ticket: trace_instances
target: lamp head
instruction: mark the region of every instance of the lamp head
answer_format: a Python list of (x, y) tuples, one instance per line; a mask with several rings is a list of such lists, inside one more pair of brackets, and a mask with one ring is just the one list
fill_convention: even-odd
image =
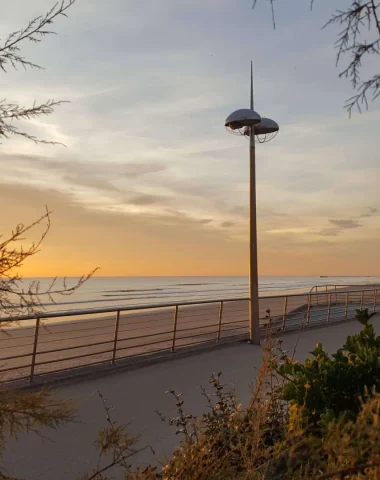
[(235, 130), (243, 129), (243, 128), (258, 124), (261, 120), (261, 116), (257, 112), (252, 109), (240, 109), (233, 112), (226, 118), (225, 123), (226, 128), (234, 131)]

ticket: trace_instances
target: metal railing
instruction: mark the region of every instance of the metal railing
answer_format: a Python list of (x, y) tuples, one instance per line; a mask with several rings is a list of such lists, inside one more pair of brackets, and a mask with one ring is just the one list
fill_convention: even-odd
[[(21, 316), (17, 320), (1, 317), (0, 322), (13, 322), (0, 329), (0, 382), (19, 380), (32, 382), (38, 376), (101, 364), (113, 365), (133, 359), (172, 353), (186, 349), (247, 338), (249, 333), (248, 298), (234, 298), (193, 302), (160, 304), (52, 312)], [(259, 297), (259, 309), (261, 329), (263, 335), (269, 322), (280, 330), (298, 329), (301, 324), (308, 326), (350, 319), (354, 318), (357, 309), (369, 308), (376, 313), (380, 287), (368, 289), (287, 295)]]
[[(321, 293), (321, 292), (327, 296), (329, 293), (333, 292), (336, 298), (337, 293), (340, 292), (354, 289), (359, 287), (360, 291), (364, 289), (373, 291), (375, 295), (375, 293), (380, 287), (380, 285), (351, 285), (338, 284), (334, 285), (315, 285), (310, 289), (310, 293)], [(317, 296), (317, 305), (319, 300), (319, 296)]]
[(358, 285), (352, 284), (348, 285), (344, 284), (336, 284), (332, 285), (328, 284), (323, 284), (325, 285), (315, 285), (310, 289), (310, 293), (316, 292), (314, 293), (322, 292), (326, 293), (330, 290), (336, 291), (343, 288), (347, 289), (364, 288), (371, 289), (375, 289), (380, 288), (380, 286), (378, 285), (368, 285), (362, 284)]

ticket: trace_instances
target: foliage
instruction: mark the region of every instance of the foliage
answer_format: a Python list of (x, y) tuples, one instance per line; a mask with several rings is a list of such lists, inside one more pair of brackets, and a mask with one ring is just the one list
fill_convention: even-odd
[[(9, 435), (17, 439), (20, 433), (25, 432), (31, 432), (41, 435), (39, 430), (43, 427), (47, 427), (51, 429), (56, 429), (67, 424), (75, 419), (74, 412), (74, 404), (70, 401), (65, 401), (57, 399), (53, 392), (44, 389), (38, 392), (27, 392), (16, 390), (2, 389), (0, 392), (0, 457), (4, 451)], [(0, 464), (0, 479), (13, 479), (13, 477), (9, 477)]]
[[(39, 43), (44, 37), (56, 33), (49, 29), (50, 25), (60, 16), (67, 17), (66, 11), (74, 4), (75, 0), (62, 0), (62, 2), (54, 5), (52, 9), (42, 16), (38, 16), (32, 20), (21, 30), (10, 33), (0, 45), (0, 69), (5, 73), (9, 67), (17, 68), (19, 65), (25, 69), (32, 68), (42, 69), (42, 67), (28, 60), (21, 55), (21, 44), (28, 40), (35, 43)], [(51, 99), (39, 104), (34, 103), (32, 106), (28, 107), (21, 106), (13, 103), (9, 103), (4, 99), (0, 101), (0, 139), (8, 139), (14, 135), (24, 137), (37, 143), (54, 144), (59, 143), (39, 139), (21, 130), (15, 125), (15, 121), (34, 119), (42, 115), (48, 115), (54, 112), (54, 108), (60, 105), (63, 101), (55, 101)]]
[(377, 313), (373, 312), (369, 314), (368, 309), (367, 307), (366, 309), (362, 310), (356, 310), (357, 316), (356, 314), (356, 318), (361, 324), (366, 326), (371, 318)]
[(380, 395), (374, 392), (373, 396), (361, 404), (357, 417), (352, 421), (331, 420), (322, 437), (316, 437), (312, 435), (304, 435), (297, 448), (288, 450), (286, 457), (274, 478), (319, 479), (335, 479), (378, 480), (380, 476), (380, 431), (379, 427), (380, 401)]
[(284, 405), (280, 400), (280, 384), (275, 373), (269, 371), (275, 348), (279, 345), (276, 338), (268, 336), (264, 350), (262, 364), (259, 371), (251, 400), (245, 409), (239, 402), (234, 392), (226, 390), (221, 381), (221, 374), (213, 374), (210, 381), (214, 393), (208, 394), (203, 387), (201, 391), (207, 402), (208, 411), (199, 417), (184, 412), (182, 396), (172, 391), (168, 392), (175, 398), (178, 414), (175, 418), (168, 420), (161, 415), (162, 419), (178, 430), (175, 432), (182, 435), (181, 445), (174, 453), (163, 468), (162, 480), (172, 480), (245, 478), (247, 472), (266, 464), (273, 454), (282, 451), (282, 444), (288, 436), (288, 416)]
[(138, 449), (134, 448), (139, 437), (130, 435), (128, 431), (128, 425), (117, 425), (111, 416), (111, 410), (104, 396), (99, 391), (98, 393), (103, 404), (107, 426), (99, 431), (98, 438), (95, 444), (98, 451), (98, 459), (96, 467), (91, 474), (85, 474), (80, 480), (102, 480), (109, 477), (103, 477), (116, 467), (123, 469), (125, 480), (153, 480), (157, 478), (156, 467), (149, 466), (143, 469), (139, 468), (133, 473), (131, 471), (131, 466), (128, 462), (129, 459), (146, 448)]
[(215, 392), (210, 396), (203, 392), (209, 406), (209, 411), (197, 418), (185, 412), (181, 395), (171, 391), (176, 401), (178, 416), (168, 421), (169, 425), (174, 425), (183, 438), (180, 446), (167, 461), (162, 472), (162, 479), (196, 479), (200, 480), (255, 479), (259, 480), (337, 478), (380, 479), (380, 441), (379, 432), (380, 396), (380, 370), (379, 366), (380, 337), (376, 337), (373, 326), (368, 323), (372, 315), (365, 310), (357, 312), (357, 320), (363, 324), (363, 329), (359, 334), (348, 337), (344, 345), (330, 358), (319, 344), (310, 357), (301, 365), (281, 349), (281, 344), (271, 331), (266, 343), (262, 365), (252, 400), (246, 408), (241, 407), (233, 392), (226, 392), (220, 381), (220, 374), (212, 377), (210, 382)]
[(330, 357), (319, 343), (311, 353), (312, 357), (307, 359), (303, 365), (288, 358), (283, 363), (276, 365), (278, 373), (287, 380), (282, 392), (283, 399), (291, 404), (292, 416), (302, 415), (307, 426), (311, 428), (327, 429), (329, 423), (336, 418), (349, 419), (355, 419), (361, 408), (361, 399), (374, 389), (380, 393), (380, 336), (376, 336), (373, 326), (367, 322), (373, 316), (368, 314), (368, 310), (358, 311), (357, 318), (365, 326), (360, 333), (348, 337), (345, 344)]
[[(355, 107), (361, 112), (363, 106), (368, 109), (368, 95), (371, 95), (373, 100), (377, 99), (380, 95), (380, 73), (374, 73), (371, 78), (361, 79), (360, 72), (364, 61), (375, 55), (380, 55), (380, 3), (376, 0), (347, 0), (347, 7), (336, 11), (331, 17), (324, 27), (338, 25), (341, 29), (336, 40), (335, 45), (337, 52), (336, 64), (338, 65), (343, 57), (348, 56), (349, 61), (346, 67), (340, 72), (339, 77), (343, 77), (349, 79), (353, 88), (357, 93), (347, 100), (345, 107), (350, 115)], [(266, 0), (270, 3), (272, 14), (272, 20), (274, 28), (276, 28), (275, 13), (275, 0)], [(310, 6), (312, 10), (315, 0), (310, 0)], [(254, 0), (252, 9), (256, 7), (258, 0)], [(366, 26), (366, 34), (362, 35), (362, 31)]]

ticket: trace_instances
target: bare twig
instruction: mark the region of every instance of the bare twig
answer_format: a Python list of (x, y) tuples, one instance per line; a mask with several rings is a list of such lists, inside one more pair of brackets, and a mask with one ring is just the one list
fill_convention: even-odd
[(335, 477), (344, 478), (348, 475), (350, 475), (361, 471), (367, 469), (373, 468), (380, 467), (380, 462), (376, 462), (372, 463), (368, 463), (345, 468), (331, 473), (324, 474), (318, 477), (317, 476), (317, 480), (324, 480)]
[[(271, 9), (272, 19), (273, 28), (276, 29), (275, 12), (274, 5), (274, 1), (276, 0), (267, 0), (270, 4)], [(258, 0), (253, 0), (252, 10), (253, 8), (254, 10), (257, 4)]]
[[(69, 295), (74, 292), (90, 278), (93, 276), (97, 269), (81, 277), (75, 284), (68, 286), (65, 278), (63, 278), (62, 286), (57, 286), (57, 278), (53, 279), (47, 288), (41, 289), (40, 281), (33, 281), (26, 287), (22, 287), (22, 278), (18, 272), (18, 270), (23, 264), (25, 260), (37, 254), (50, 229), (50, 218), (51, 212), (46, 208), (45, 214), (29, 225), (19, 224), (7, 239), (3, 239), (0, 235), (0, 307), (2, 315), (13, 316), (16, 320), (19, 315), (26, 313), (35, 313), (40, 309), (44, 310), (46, 300), (55, 303), (54, 296), (61, 295)], [(45, 222), (44, 229), (37, 242), (33, 242), (28, 248), (16, 245), (25, 239), (24, 236), (37, 226)]]
[[(125, 472), (130, 472), (131, 467), (128, 463), (127, 460), (149, 448), (154, 455), (155, 453), (150, 445), (138, 449), (132, 448), (136, 442), (138, 437), (129, 436), (126, 432), (126, 425), (119, 425), (111, 418), (111, 409), (102, 393), (98, 391), (98, 394), (102, 402), (106, 415), (107, 428), (99, 432), (99, 439), (97, 443), (99, 450), (97, 465), (94, 472), (89, 476), (85, 476), (85, 480), (103, 480), (103, 473), (107, 472), (117, 467), (122, 467)], [(105, 455), (110, 453), (112, 454), (111, 460), (103, 466), (100, 466)]]

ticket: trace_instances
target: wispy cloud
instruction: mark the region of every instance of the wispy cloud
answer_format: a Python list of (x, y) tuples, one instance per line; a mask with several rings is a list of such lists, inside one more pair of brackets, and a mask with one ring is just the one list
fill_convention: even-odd
[(377, 216), (380, 215), (380, 209), (371, 207), (368, 207), (368, 211), (360, 215), (360, 218), (368, 218), (373, 216)]
[(348, 229), (357, 228), (361, 227), (361, 223), (360, 225), (356, 220), (347, 219), (335, 220), (337, 219), (333, 219), (329, 221), (331, 222), (330, 223), (334, 225), (338, 228), (342, 230)]
[(330, 219), (329, 222), (334, 226), (332, 227), (323, 229), (319, 233), (320, 235), (325, 236), (338, 236), (342, 231), (347, 230), (360, 228), (362, 226), (357, 220), (349, 219)]
[(134, 197), (128, 198), (128, 203), (139, 206), (153, 205), (158, 203), (162, 203), (165, 199), (165, 198), (160, 196), (148, 195), (141, 194), (139, 195)]

